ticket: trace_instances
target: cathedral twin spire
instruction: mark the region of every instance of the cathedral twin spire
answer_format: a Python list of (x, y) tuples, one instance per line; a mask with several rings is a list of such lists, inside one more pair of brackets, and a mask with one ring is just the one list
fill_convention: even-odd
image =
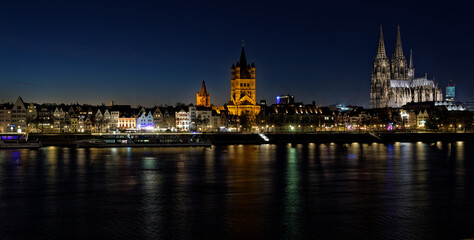
[(380, 27), (379, 41), (378, 46), (378, 50), (376, 58), (385, 58), (387, 57), (386, 54), (385, 46), (383, 37), (382, 24)]
[(397, 36), (395, 52), (393, 58), (405, 59), (403, 52), (400, 33), (400, 28), (401, 27), (397, 26)]
[[(391, 65), (390, 77), (388, 78), (395, 79), (407, 79), (413, 76), (408, 76), (409, 71), (406, 59), (403, 52), (401, 39), (400, 28), (401, 27), (397, 26), (397, 36), (395, 50), (392, 56), (391, 61), (390, 67)], [(382, 26), (380, 26), (380, 30), (378, 48), (377, 54), (374, 60), (381, 60), (387, 58), (384, 41), (383, 37)], [(410, 69), (413, 69), (412, 55), (410, 53)], [(381, 69), (374, 66), (374, 69)]]
[(413, 53), (410, 49), (409, 65), (406, 60), (403, 51), (400, 31), (400, 27), (397, 25), (397, 34), (395, 50), (390, 60), (387, 57), (382, 31), (382, 27), (380, 27), (379, 39), (377, 52), (373, 64), (371, 79), (370, 104), (371, 108), (400, 107), (409, 102), (415, 102), (438, 101), (442, 100), (442, 94), (437, 84), (432, 80), (428, 80), (427, 76), (419, 81), (413, 81), (415, 73), (413, 61)]

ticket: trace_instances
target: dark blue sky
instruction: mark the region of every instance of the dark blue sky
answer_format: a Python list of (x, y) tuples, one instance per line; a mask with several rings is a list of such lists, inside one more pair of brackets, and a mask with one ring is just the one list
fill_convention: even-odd
[(144, 105), (186, 103), (195, 103), (195, 93), (200, 90), (201, 81), (205, 79), (213, 105), (222, 105), (230, 99), (230, 66), (239, 59), (241, 40), (245, 38), (248, 61), (255, 60), (257, 81), (257, 98), (273, 104), (275, 95), (287, 93), (295, 95), (296, 100), (309, 103), (314, 99), (318, 105), (341, 103), (368, 106), (371, 68), (377, 47), (379, 24), (383, 25), (387, 54), (391, 57), (395, 43), (397, 23), (401, 28), (403, 49), (408, 59), (409, 50), (413, 48), (416, 76), (422, 76), (426, 72), (437, 79), (442, 87), (451, 79), (456, 83), (458, 101), (474, 101), (473, 89), (474, 45), (474, 4), (467, 0), (446, 2), (384, 1), (326, 1), (322, 4), (312, 2), (196, 1), (76, 1), (44, 1), (1, 1), (0, 6), (0, 100), (14, 101), (19, 94), (25, 101), (50, 102), (108, 103), (111, 99), (120, 104)]

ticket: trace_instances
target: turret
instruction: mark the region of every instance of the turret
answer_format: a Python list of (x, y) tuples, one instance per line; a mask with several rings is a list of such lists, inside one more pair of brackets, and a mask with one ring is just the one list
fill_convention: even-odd
[(408, 78), (409, 80), (413, 80), (414, 78), (415, 72), (415, 68), (413, 66), (413, 62), (412, 51), (410, 48), (410, 56), (409, 63), (408, 74)]
[(234, 64), (232, 64), (231, 69), (231, 80), (235, 80), (236, 76), (235, 77), (236, 72), (236, 68)]
[(255, 65), (253, 61), (252, 64), (250, 66), (250, 75), (251, 79), (255, 79), (256, 78), (255, 75)]

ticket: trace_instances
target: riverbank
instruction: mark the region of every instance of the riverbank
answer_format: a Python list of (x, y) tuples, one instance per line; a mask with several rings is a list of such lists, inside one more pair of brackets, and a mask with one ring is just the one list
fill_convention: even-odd
[[(366, 143), (377, 142), (381, 143), (402, 142), (415, 142), (419, 141), (426, 142), (449, 141), (474, 141), (474, 133), (280, 133), (282, 134), (273, 133), (262, 136), (258, 134), (226, 133), (203, 133), (201, 139), (210, 141), (214, 144), (263, 144), (267, 143), (271, 144), (294, 143), (328, 143), (332, 142), (337, 143), (361, 142)], [(93, 138), (95, 136), (88, 134), (30, 134), (29, 138), (38, 139), (42, 142), (43, 146), (75, 146), (75, 141)]]

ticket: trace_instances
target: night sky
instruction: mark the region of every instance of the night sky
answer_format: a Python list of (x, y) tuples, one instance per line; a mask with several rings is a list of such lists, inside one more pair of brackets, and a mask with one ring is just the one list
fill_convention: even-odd
[(383, 27), (387, 54), (392, 56), (396, 38), (396, 26), (400, 25), (404, 53), (408, 60), (409, 50), (413, 48), (416, 76), (422, 76), (427, 72), (430, 78), (435, 76), (443, 90), (450, 78), (457, 84), (457, 101), (474, 101), (474, 2), (465, 0), (457, 2), (371, 1), (327, 1), (323, 3), (288, 1), (283, 2), (209, 1), (76, 1), (44, 1), (1, 1), (0, 9), (0, 101), (14, 101), (19, 94), (27, 102), (85, 103), (100, 104), (114, 100), (119, 104), (126, 104), (151, 106), (156, 104), (195, 103), (195, 97), (204, 79), (211, 96), (211, 104), (222, 105), (230, 100), (230, 66), (239, 59), (242, 39), (246, 44), (246, 52), (249, 62), (254, 61), (256, 66), (257, 100), (266, 99), (268, 103), (274, 103), (276, 95), (289, 93), (295, 96), (296, 101), (326, 105), (340, 103), (369, 106), (371, 68), (376, 52), (380, 23)]

